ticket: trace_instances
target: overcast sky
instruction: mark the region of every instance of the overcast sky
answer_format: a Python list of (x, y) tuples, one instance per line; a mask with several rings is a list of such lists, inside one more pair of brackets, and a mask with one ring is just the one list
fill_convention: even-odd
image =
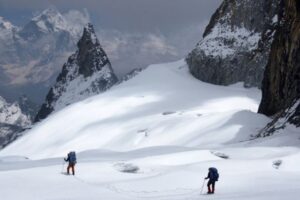
[(177, 29), (179, 29), (192, 24), (199, 24), (201, 21), (208, 20), (212, 14), (219, 5), (222, 0), (0, 0), (0, 16), (3, 16), (11, 20), (16, 23), (20, 24), (25, 22), (27, 18), (31, 17), (35, 12), (40, 11), (52, 5), (56, 6), (59, 10), (64, 11), (71, 9), (81, 9), (86, 8), (90, 14), (93, 21), (105, 28), (109, 28), (121, 30), (127, 30), (145, 32), (156, 30), (164, 32), (172, 32)]

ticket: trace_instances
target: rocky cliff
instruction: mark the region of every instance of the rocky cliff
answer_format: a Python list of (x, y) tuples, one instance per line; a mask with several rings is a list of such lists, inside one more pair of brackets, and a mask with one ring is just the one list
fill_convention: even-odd
[(203, 39), (199, 42), (194, 50), (186, 58), (187, 63), (192, 74), (197, 78), (203, 81), (215, 84), (226, 85), (232, 84), (238, 82), (244, 82), (244, 87), (251, 87), (253, 86), (260, 87), (264, 71), (268, 58), (275, 28), (278, 21), (278, 12), (280, 0), (224, 0), (212, 17), (203, 35)]
[(289, 123), (296, 125), (298, 128), (300, 125), (300, 0), (282, 0), (283, 5), (279, 16), (280, 24), (273, 43), (269, 61), (265, 71), (262, 88), (262, 100), (259, 108), (259, 112), (269, 116), (273, 116), (274, 120), (262, 131), (261, 135), (264, 136), (271, 134), (276, 130), (283, 128)]
[(108, 89), (118, 81), (116, 76), (114, 73), (109, 60), (105, 52), (101, 46), (96, 36), (93, 26), (89, 23), (84, 29), (83, 34), (77, 45), (78, 49), (74, 54), (70, 56), (68, 60), (64, 65), (62, 71), (57, 78), (55, 85), (50, 90), (46, 98), (46, 102), (42, 106), (36, 117), (35, 122), (45, 118), (54, 111), (58, 111), (68, 105), (100, 93)]

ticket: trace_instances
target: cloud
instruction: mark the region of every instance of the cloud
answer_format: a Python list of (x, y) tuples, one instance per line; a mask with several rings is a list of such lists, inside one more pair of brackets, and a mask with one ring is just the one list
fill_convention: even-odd
[(136, 68), (144, 68), (151, 64), (174, 61), (185, 57), (202, 37), (202, 33), (208, 22), (205, 20), (200, 23), (191, 25), (172, 33), (164, 34), (164, 33), (155, 31), (150, 33), (143, 33), (128, 31), (124, 31), (104, 29), (97, 27), (98, 29), (97, 34), (103, 47), (112, 63), (114, 69), (119, 77)]
[(162, 56), (167, 55), (171, 55), (176, 56), (178, 55), (175, 47), (174, 47), (167, 43), (167, 42), (164, 36), (151, 33), (147, 35), (144, 42), (142, 43), (141, 44), (141, 49), (142, 53), (149, 54), (149, 53), (154, 54), (158, 52)]
[(169, 43), (166, 39), (164, 35), (157, 33), (152, 33), (144, 34), (136, 32), (127, 32), (115, 30), (104, 30), (100, 29), (97, 34), (103, 47), (112, 63), (113, 67), (115, 71), (119, 77), (127, 73), (133, 69), (140, 68), (144, 68), (151, 64), (155, 63), (164, 62), (171, 60), (176, 60), (178, 56), (176, 48)]
[(75, 33), (79, 33), (81, 34), (83, 28), (82, 27), (89, 22), (90, 22), (90, 17), (88, 12), (87, 9), (83, 9), (83, 11), (82, 12), (77, 10), (70, 10), (63, 14), (64, 17), (68, 24), (71, 26)]

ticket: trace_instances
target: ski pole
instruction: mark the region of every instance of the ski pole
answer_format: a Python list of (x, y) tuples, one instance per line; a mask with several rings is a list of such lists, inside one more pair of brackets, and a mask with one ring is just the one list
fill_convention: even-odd
[(204, 193), (203, 192), (203, 190), (206, 179), (204, 179), (201, 190), (201, 193), (200, 194)]
[(62, 174), (64, 169), (65, 163), (65, 162), (63, 160), (61, 172)]

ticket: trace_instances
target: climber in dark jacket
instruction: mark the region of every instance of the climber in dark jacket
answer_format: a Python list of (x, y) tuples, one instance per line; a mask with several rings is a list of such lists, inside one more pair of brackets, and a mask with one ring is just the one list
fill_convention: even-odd
[(208, 192), (206, 193), (210, 194), (214, 194), (215, 188), (215, 182), (218, 181), (219, 175), (217, 169), (213, 167), (209, 168), (209, 171), (207, 177), (204, 179), (209, 179), (208, 184), (207, 182)]
[(76, 154), (74, 151), (70, 152), (69, 152), (67, 156), (68, 157), (63, 159), (67, 162), (69, 162), (67, 169), (67, 174), (70, 174), (70, 169), (72, 169), (72, 174), (75, 175), (75, 168), (74, 170), (75, 165), (77, 162), (76, 158)]

